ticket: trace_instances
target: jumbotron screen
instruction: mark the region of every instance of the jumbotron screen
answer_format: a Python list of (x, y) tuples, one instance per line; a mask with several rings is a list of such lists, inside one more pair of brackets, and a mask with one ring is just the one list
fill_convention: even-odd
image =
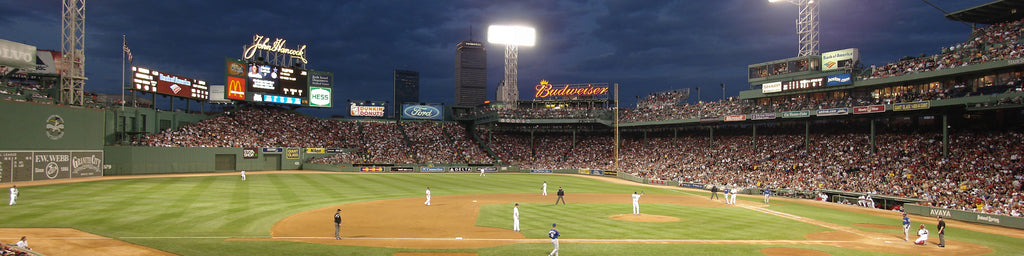
[(315, 107), (332, 107), (333, 74), (329, 72), (312, 71), (291, 67), (284, 67), (266, 64), (249, 62), (241, 60), (226, 58), (226, 78), (225, 99), (256, 102), (264, 102)]
[(209, 100), (209, 87), (205, 81), (170, 74), (151, 69), (133, 66), (132, 69), (132, 79), (133, 89), (137, 91), (161, 94), (180, 97), (197, 100)]

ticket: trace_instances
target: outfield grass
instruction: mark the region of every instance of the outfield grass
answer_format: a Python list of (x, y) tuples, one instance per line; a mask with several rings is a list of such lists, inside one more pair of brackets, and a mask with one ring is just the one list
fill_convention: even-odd
[[(466, 194), (513, 193), (539, 193), (542, 181), (548, 181), (550, 193), (562, 185), (570, 197), (574, 193), (617, 193), (628, 194), (641, 189), (650, 194), (692, 194), (683, 191), (616, 184), (576, 176), (533, 174), (493, 174), (483, 177), (472, 174), (264, 174), (250, 173), (243, 183), (238, 176), (217, 176), (115, 180), (26, 187), (20, 187), (19, 205), (0, 210), (0, 227), (68, 227), (184, 255), (391, 255), (397, 252), (435, 251), (476, 252), (482, 255), (543, 255), (552, 249), (548, 243), (516, 244), (478, 249), (425, 250), (378, 248), (270, 241), (227, 241), (219, 237), (268, 237), (271, 226), (285, 217), (301, 212), (333, 205), (363, 201), (423, 196), (424, 187), (430, 186), (434, 196)], [(573, 204), (555, 207), (540, 203), (521, 203), (522, 228), (527, 238), (543, 238), (551, 222), (558, 222), (565, 238), (708, 239), (802, 239), (804, 234), (825, 230), (818, 227), (736, 207), (697, 207), (668, 204), (645, 204), (641, 206), (644, 213), (679, 217), (682, 221), (670, 223), (639, 223), (609, 219), (609, 215), (629, 213), (629, 202), (621, 204)], [(756, 255), (760, 249), (778, 245), (648, 244), (579, 244), (562, 242), (562, 255)], [(891, 223), (892, 219), (790, 203), (783, 206), (774, 206), (770, 209), (848, 226), (854, 223)], [(951, 228), (949, 237), (988, 246), (996, 250), (995, 255), (1017, 255), (1024, 250), (1024, 240)], [(511, 204), (482, 206), (477, 225), (511, 229)], [(879, 255), (883, 254), (819, 245), (794, 245), (789, 247), (819, 250), (835, 255)]]

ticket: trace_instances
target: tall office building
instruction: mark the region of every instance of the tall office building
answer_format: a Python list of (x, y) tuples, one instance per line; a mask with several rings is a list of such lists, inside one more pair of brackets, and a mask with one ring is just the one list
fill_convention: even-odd
[(403, 70), (394, 69), (394, 104), (393, 113), (396, 118), (401, 116), (401, 108), (403, 103), (410, 103), (419, 102), (419, 73), (415, 71)]
[(486, 51), (482, 43), (470, 40), (458, 43), (455, 58), (455, 106), (475, 106), (483, 104), (486, 99), (486, 93), (487, 89), (486, 84), (487, 77), (486, 68)]

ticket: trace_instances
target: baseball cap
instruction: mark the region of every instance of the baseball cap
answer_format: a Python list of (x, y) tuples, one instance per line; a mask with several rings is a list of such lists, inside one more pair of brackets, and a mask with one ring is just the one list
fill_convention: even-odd
[(554, 227), (558, 224), (555, 223), (553, 223), (552, 226)]

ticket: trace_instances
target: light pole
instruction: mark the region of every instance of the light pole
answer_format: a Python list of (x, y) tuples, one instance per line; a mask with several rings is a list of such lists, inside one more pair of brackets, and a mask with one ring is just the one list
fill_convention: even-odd
[(769, 0), (769, 2), (786, 2), (797, 5), (799, 9), (799, 16), (796, 22), (796, 28), (798, 36), (799, 49), (798, 52), (798, 57), (820, 55), (819, 38), (819, 31), (818, 27), (819, 21), (819, 13), (818, 2), (815, 0)]
[(518, 46), (534, 46), (536, 39), (536, 33), (534, 28), (522, 26), (496, 25), (491, 25), (488, 29), (488, 42), (493, 43), (506, 45), (505, 56), (505, 62), (504, 83), (498, 88), (497, 101), (505, 103), (509, 106), (515, 107), (514, 103), (519, 99), (519, 95), (517, 83), (518, 55)]

